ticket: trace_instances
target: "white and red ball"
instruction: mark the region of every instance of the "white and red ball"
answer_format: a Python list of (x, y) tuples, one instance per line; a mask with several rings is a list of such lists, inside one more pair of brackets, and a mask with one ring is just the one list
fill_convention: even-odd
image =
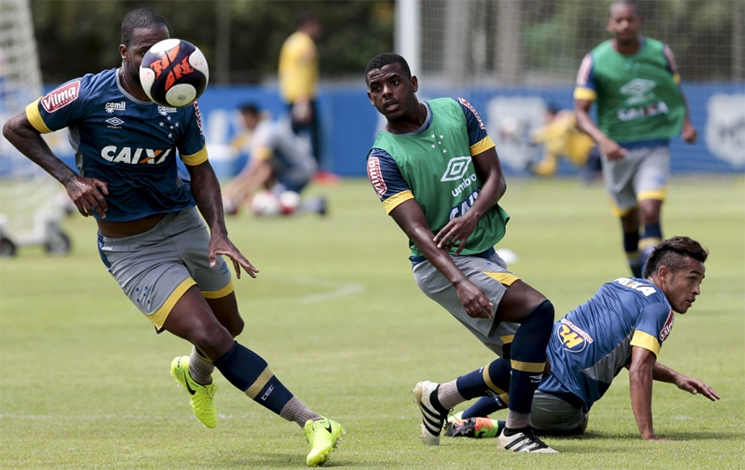
[(271, 191), (266, 190), (255, 194), (251, 200), (250, 205), (251, 210), (255, 215), (269, 217), (278, 215), (281, 211), (281, 204), (277, 195)]
[(301, 198), (300, 194), (294, 191), (284, 191), (279, 195), (280, 209), (283, 215), (289, 215), (297, 211), (301, 203), (302, 198)]
[(202, 95), (206, 88), (209, 80), (209, 68), (205, 56), (196, 46), (185, 40), (172, 38), (161, 41), (153, 45), (144, 56), (140, 68), (140, 81), (144, 91), (152, 101), (162, 106), (175, 107), (184, 107), (191, 104)]

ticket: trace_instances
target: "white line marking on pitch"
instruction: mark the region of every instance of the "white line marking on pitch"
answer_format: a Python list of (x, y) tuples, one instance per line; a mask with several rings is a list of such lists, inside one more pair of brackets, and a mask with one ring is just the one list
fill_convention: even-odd
[(307, 277), (294, 277), (288, 279), (299, 284), (331, 289), (329, 292), (307, 295), (300, 298), (300, 302), (308, 303), (315, 302), (321, 302), (333, 299), (362, 294), (365, 290), (364, 286), (352, 283), (341, 283), (317, 278)]

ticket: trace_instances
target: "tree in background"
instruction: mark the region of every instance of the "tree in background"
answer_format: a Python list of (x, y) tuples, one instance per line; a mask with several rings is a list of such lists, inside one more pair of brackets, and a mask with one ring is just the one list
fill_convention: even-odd
[(324, 32), (318, 42), (324, 79), (356, 75), (365, 68), (367, 58), (381, 52), (391, 50), (393, 46), (394, 0), (358, 1), (320, 1), (250, 0), (206, 1), (202, 0), (148, 1), (112, 0), (101, 2), (74, 0), (34, 0), (31, 5), (44, 83), (59, 83), (70, 77), (118, 65), (120, 58), (108, 45), (119, 42), (120, 32), (109, 25), (119, 23), (122, 16), (134, 8), (144, 6), (155, 9), (168, 18), (172, 37), (182, 37), (199, 46), (210, 62), (212, 83), (233, 84), (249, 84), (276, 79), (277, 60), (279, 49), (285, 37), (294, 31), (296, 19), (300, 11), (314, 11), (324, 24)]

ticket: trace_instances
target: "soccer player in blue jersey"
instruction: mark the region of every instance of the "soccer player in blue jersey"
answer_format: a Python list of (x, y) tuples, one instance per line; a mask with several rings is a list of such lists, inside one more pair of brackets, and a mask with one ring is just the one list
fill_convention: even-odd
[[(422, 415), (421, 437), (425, 445), (438, 445), (442, 428), (449, 410), (461, 402), (487, 394), (512, 396), (506, 426), (499, 437), (498, 447), (512, 451), (557, 453), (535, 436), (531, 427), (531, 406), (534, 392), (546, 368), (546, 353), (554, 312), (552, 304), (539, 292), (510, 272), (493, 247), (504, 235), (509, 215), (497, 204), (507, 188), (497, 153), (477, 112), (466, 100), (445, 98), (419, 102), (416, 96), (418, 82), (404, 58), (388, 52), (370, 60), (365, 72), (369, 101), (386, 118), (387, 124), (380, 133), (367, 157), (368, 176), (385, 209), (408, 237), (414, 278), (423, 292), (446, 309), (484, 344), (501, 358), (447, 383), (418, 382), (413, 390)], [(517, 322), (519, 326), (508, 339), (499, 328), (502, 321)], [(511, 340), (510, 348), (502, 347)]]
[[(679, 388), (692, 394), (700, 394), (713, 401), (720, 398), (710, 386), (696, 378), (683, 375), (657, 362), (662, 343), (670, 336), (675, 313), (685, 314), (700, 293), (700, 286), (705, 274), (705, 262), (709, 254), (699, 243), (687, 237), (674, 237), (656, 245), (645, 268), (644, 278), (620, 278), (603, 285), (590, 300), (579, 306), (555, 323), (548, 349), (551, 372), (539, 386), (534, 398), (533, 425), (537, 430), (554, 434), (579, 434), (584, 432), (588, 423), (588, 413), (595, 402), (601, 399), (621, 369), (628, 368), (632, 409), (643, 440), (662, 440), (654, 433), (652, 417), (652, 380), (676, 384)], [(483, 398), (450, 421), (446, 428), (446, 435), (476, 437), (495, 436), (502, 423), (483, 418), (506, 406), (490, 396)]]
[[(244, 329), (225, 256), (229, 257), (239, 279), (242, 269), (254, 279), (258, 271), (230, 241), (225, 224), (219, 184), (208, 158), (197, 104), (178, 109), (160, 106), (149, 101), (138, 79), (141, 60), (152, 45), (170, 37), (165, 19), (153, 9), (139, 8), (126, 15), (121, 26), (121, 66), (71, 80), (34, 102), (6, 122), (2, 134), (25, 155), (61, 182), (80, 213), (97, 221), (99, 251), (103, 263), (131, 301), (148, 317), (158, 331), (167, 331), (193, 344), (191, 355), (173, 359), (171, 373), (190, 395), (194, 414), (209, 428), (218, 424), (213, 397), (217, 387), (210, 376), (216, 367), (231, 383), (261, 405), (303, 428), (312, 449), (305, 460), (310, 467), (324, 463), (343, 432), (340, 425), (311, 411), (274, 376), (263, 358), (233, 339)], [(69, 129), (80, 175), (72, 170), (53, 154), (40, 135), (65, 127)], [(177, 153), (188, 168), (189, 180), (180, 176), (177, 167)]]

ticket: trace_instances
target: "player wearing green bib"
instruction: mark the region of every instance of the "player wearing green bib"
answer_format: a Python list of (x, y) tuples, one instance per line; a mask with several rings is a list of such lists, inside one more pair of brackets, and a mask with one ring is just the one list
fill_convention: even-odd
[[(414, 278), (422, 291), (446, 309), (487, 347), (500, 357), (485, 366), (446, 383), (418, 382), (413, 390), (422, 418), (420, 437), (426, 445), (438, 445), (441, 431), (449, 409), (469, 399), (485, 395), (510, 397), (506, 426), (498, 438), (498, 447), (510, 451), (556, 453), (533, 434), (530, 417), (533, 396), (546, 368), (546, 353), (554, 312), (552, 304), (541, 294), (510, 272), (493, 247), (504, 236), (508, 215), (497, 203), (507, 189), (497, 153), (478, 114), (466, 100), (445, 98), (422, 102), (417, 100), (418, 81), (401, 55), (387, 53), (372, 58), (366, 69), (369, 102), (386, 118), (387, 123), (368, 154), (367, 165), (369, 179), (388, 213), (409, 238)], [(503, 322), (519, 323), (515, 335), (505, 332)]]
[[(696, 139), (696, 129), (691, 125), (687, 104), (679, 84), (680, 80), (672, 51), (665, 43), (637, 34), (644, 21), (633, 1), (618, 1), (611, 5), (607, 28), (615, 37), (602, 43), (585, 56), (579, 69), (574, 97), (577, 125), (597, 142), (603, 155), (603, 171), (606, 186), (613, 200), (613, 213), (621, 218), (624, 247), (632, 273), (639, 278), (649, 254), (662, 238), (660, 210), (665, 197), (670, 171), (669, 139), (681, 133), (686, 142), (693, 143)], [(590, 116), (593, 102), (597, 103), (597, 125)], [(645, 226), (640, 234), (640, 225)]]

